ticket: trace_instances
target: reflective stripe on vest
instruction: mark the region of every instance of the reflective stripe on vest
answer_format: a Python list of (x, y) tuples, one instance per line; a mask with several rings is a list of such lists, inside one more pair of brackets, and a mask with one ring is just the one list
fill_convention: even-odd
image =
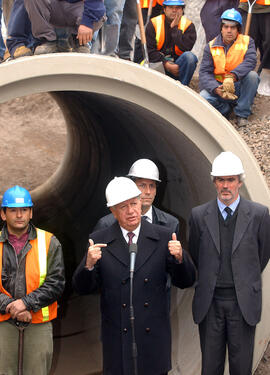
[[(165, 15), (163, 14), (158, 16), (151, 19), (153, 25), (155, 29), (157, 49), (161, 50), (165, 40)], [(178, 29), (182, 31), (184, 33), (188, 27), (189, 27), (192, 22), (184, 16), (182, 16), (178, 25)], [(176, 45), (174, 46), (175, 52), (176, 54), (180, 56), (183, 52)]]
[[(150, 2), (150, 0), (140, 0), (141, 9), (142, 8), (149, 8)], [(164, 0), (153, 0), (152, 4), (152, 8), (154, 8), (158, 3), (161, 7), (162, 5)]]
[[(45, 231), (41, 230), (37, 230), (38, 248), (39, 266), (40, 270), (39, 287), (44, 283), (46, 277), (47, 271), (47, 257), (46, 244)], [(42, 311), (43, 321), (49, 321), (49, 309), (47, 305), (46, 307), (45, 307), (41, 309)]]
[(225, 74), (229, 73), (233, 70), (240, 64), (243, 62), (246, 53), (248, 49), (250, 39), (249, 36), (244, 36), (246, 35), (239, 34), (236, 40), (227, 52), (227, 55), (225, 55), (224, 46), (213, 46), (214, 42), (215, 42), (216, 38), (209, 42), (210, 52), (211, 52), (214, 64), (214, 73), (215, 77), (219, 82), (223, 82)]
[[(256, 3), (256, 4), (263, 5), (270, 5), (270, 0), (257, 0)], [(246, 3), (249, 1), (245, 0), (240, 0), (240, 3)]]
[[(149, 8), (150, 0), (140, 0), (141, 9), (142, 8)], [(155, 7), (156, 5), (156, 0), (153, 0), (152, 7)]]
[[(46, 278), (47, 272), (47, 256), (51, 240), (52, 234), (37, 228), (37, 238), (29, 241), (32, 247), (28, 252), (26, 256), (25, 268), (26, 290), (26, 294), (29, 294), (33, 291), (40, 287), (44, 282)], [(31, 311), (32, 319), (32, 323), (43, 323), (51, 320), (57, 317), (57, 303), (55, 300), (52, 304), (41, 309), (36, 312)], [(0, 242), (0, 292), (4, 293), (11, 298), (13, 297), (4, 289), (2, 283), (2, 268), (3, 246), (3, 242)], [(6, 320), (10, 318), (10, 314), (0, 314), (0, 321)]]

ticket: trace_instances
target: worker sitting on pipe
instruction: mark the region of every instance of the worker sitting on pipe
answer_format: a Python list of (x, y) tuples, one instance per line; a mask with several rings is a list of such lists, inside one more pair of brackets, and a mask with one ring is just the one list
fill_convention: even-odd
[(241, 34), (242, 17), (238, 11), (233, 8), (224, 12), (221, 17), (221, 33), (206, 45), (204, 52), (199, 74), (200, 90), (200, 94), (222, 114), (228, 118), (232, 109), (237, 117), (237, 125), (240, 127), (248, 125), (247, 117), (251, 114), (251, 109), (257, 90), (259, 82), (258, 74), (254, 70), (257, 61), (255, 45), (253, 39), (247, 36)]
[(69, 41), (73, 52), (86, 53), (90, 53), (90, 48), (88, 43), (92, 40), (93, 32), (99, 29), (102, 25), (105, 19), (105, 8), (102, 0), (52, 0), (48, 2), (41, 0), (26, 0), (24, 1), (32, 26), (32, 30), (33, 36), (39, 40), (40, 44), (35, 50), (35, 55), (59, 52), (57, 42), (57, 35), (54, 27), (68, 28), (70, 35)]
[(184, 15), (184, 10), (185, 4), (183, 0), (165, 0), (163, 3), (163, 12), (165, 13), (151, 19), (146, 28), (146, 36), (149, 61), (152, 63), (162, 62), (165, 70), (166, 74), (173, 78), (179, 80), (183, 85), (188, 85), (196, 68), (198, 58), (191, 52), (196, 40), (196, 32), (194, 24)]
[(4, 222), (4, 226), (0, 235), (0, 374), (8, 374), (12, 375), (23, 374), (47, 375), (50, 371), (53, 351), (52, 328), (51, 321), (57, 317), (57, 300), (63, 292), (65, 281), (63, 259), (61, 245), (57, 239), (50, 233), (35, 227), (30, 221), (33, 215), (31, 195), (27, 190), (19, 186), (14, 186), (6, 191), (3, 196), (1, 210), (1, 217)]

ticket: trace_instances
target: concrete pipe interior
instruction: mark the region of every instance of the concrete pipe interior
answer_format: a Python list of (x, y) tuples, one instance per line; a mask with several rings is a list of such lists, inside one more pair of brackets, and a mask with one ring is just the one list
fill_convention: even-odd
[[(133, 161), (143, 157), (151, 158), (158, 164), (163, 182), (160, 186), (157, 201), (159, 206), (180, 218), (182, 233), (182, 242), (186, 243), (186, 228), (191, 208), (214, 197), (215, 193), (209, 177), (210, 166), (214, 157), (223, 150), (230, 150), (238, 154), (243, 161), (247, 177), (242, 192), (246, 197), (270, 206), (270, 194), (254, 158), (244, 142), (228, 122), (193, 91), (158, 73), (127, 62), (106, 57), (69, 54), (56, 54), (16, 60), (0, 66), (0, 103), (14, 98), (40, 92), (49, 92), (57, 102), (65, 117), (67, 129), (67, 146), (62, 163), (51, 178), (32, 192), (35, 203), (35, 224), (55, 233), (63, 244), (67, 276), (69, 283), (74, 268), (84, 253), (88, 235), (99, 217), (106, 213), (104, 193), (105, 186), (112, 177), (125, 174)], [(98, 296), (77, 297), (68, 290), (62, 302), (60, 318), (55, 323), (55, 353), (52, 374), (99, 374), (101, 370), (101, 347), (99, 337), (99, 315)], [(170, 374), (198, 375), (200, 371), (200, 353), (197, 328), (193, 323), (191, 313), (192, 289), (183, 292), (173, 290), (171, 315), (173, 335), (173, 369)], [(269, 338), (270, 326), (265, 313), (270, 309), (269, 299), (264, 299), (262, 321), (257, 330), (254, 369), (263, 353)], [(269, 283), (264, 282), (264, 297), (269, 293)], [(264, 279), (270, 281), (269, 266), (264, 273)]]

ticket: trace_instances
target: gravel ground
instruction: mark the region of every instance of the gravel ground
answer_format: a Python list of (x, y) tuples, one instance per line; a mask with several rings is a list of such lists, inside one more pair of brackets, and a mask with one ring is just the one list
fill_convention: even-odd
[(256, 158), (265, 177), (269, 187), (270, 187), (270, 97), (263, 96), (257, 95), (254, 102), (253, 109), (253, 113), (249, 119), (249, 124), (247, 127), (239, 128), (237, 127), (235, 118), (230, 121), (249, 146)]

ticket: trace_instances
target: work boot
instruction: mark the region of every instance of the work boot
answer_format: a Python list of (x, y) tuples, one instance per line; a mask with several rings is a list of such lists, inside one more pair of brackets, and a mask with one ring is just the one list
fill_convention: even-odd
[(72, 52), (88, 54), (90, 54), (90, 48), (88, 44), (80, 45), (76, 35), (74, 34), (73, 33), (70, 37), (69, 42), (72, 47)]
[(35, 55), (47, 54), (54, 53), (58, 52), (57, 43), (56, 41), (48, 41), (36, 47), (34, 54)]
[(17, 47), (14, 52), (13, 54), (13, 58), (15, 59), (26, 56), (31, 56), (33, 55), (32, 50), (23, 45), (22, 45), (18, 47)]
[(239, 128), (242, 127), (246, 127), (249, 123), (248, 124), (248, 119), (246, 118), (241, 117), (237, 116), (237, 125)]
[(58, 52), (72, 52), (72, 47), (71, 47), (69, 42), (68, 39), (64, 39), (62, 38), (57, 40), (57, 44)]

